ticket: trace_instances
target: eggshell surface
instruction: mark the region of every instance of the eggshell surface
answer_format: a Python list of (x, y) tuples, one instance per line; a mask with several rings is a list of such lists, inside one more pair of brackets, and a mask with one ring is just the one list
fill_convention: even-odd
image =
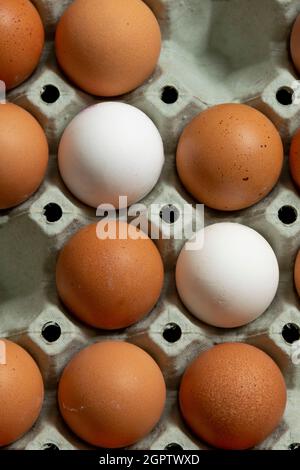
[(163, 286), (164, 273), (162, 259), (154, 243), (148, 237), (136, 239), (132, 238), (128, 226), (125, 222), (117, 222), (117, 232), (120, 226), (124, 229), (126, 239), (100, 239), (97, 235), (97, 224), (92, 224), (80, 230), (69, 240), (62, 250), (59, 256), (56, 269), (56, 282), (59, 295), (62, 301), (74, 315), (84, 322), (97, 328), (112, 329), (124, 328), (136, 322), (150, 312), (158, 300)]
[(58, 61), (65, 73), (75, 84), (88, 93), (100, 96), (116, 96), (129, 92), (141, 85), (153, 72), (159, 59), (161, 44), (161, 35), (159, 25), (155, 16), (147, 5), (142, 0), (115, 0), (111, 1), (103, 0), (75, 0), (66, 10), (59, 22), (56, 33), (56, 53)]
[[(58, 156), (60, 173), (67, 187), (82, 202), (93, 207), (97, 207), (101, 204), (111, 204), (116, 208), (123, 207), (137, 202), (147, 195), (156, 184), (160, 176), (164, 162), (164, 156), (163, 143), (159, 132), (152, 121), (141, 111), (133, 106), (116, 102), (105, 102), (88, 108), (75, 117), (67, 127), (61, 139)], [(127, 196), (127, 204), (119, 204), (119, 196)]]
[(225, 343), (214, 347), (201, 354), (187, 369), (183, 377), (180, 388), (180, 407), (184, 418), (196, 435), (214, 447), (231, 450), (241, 450), (253, 447), (267, 438), (275, 429), (281, 421), (286, 405), (286, 385), (280, 369), (270, 357), (258, 348), (242, 343)]
[(10, 103), (0, 104), (0, 146), (1, 150), (0, 155), (0, 209), (7, 209), (17, 205), (28, 199), (38, 188), (42, 182), (46, 172), (48, 161), (48, 145), (46, 137), (43, 130), (35, 118), (26, 111), (20, 107)]
[(294, 277), (295, 285), (297, 292), (300, 298), (300, 251), (299, 251), (296, 259), (294, 271)]
[(204, 111), (194, 118), (184, 130), (180, 138), (177, 151), (177, 168), (180, 179), (187, 190), (194, 196), (196, 200), (214, 209), (229, 211), (240, 210), (253, 205), (265, 197), (275, 186), (281, 173), (284, 155), (282, 142), (279, 133), (271, 121), (261, 113), (255, 109), (243, 104), (221, 104)]
[(22, 348), (16, 344), (5, 339), (0, 339), (0, 446), (5, 446), (17, 440), (31, 428), (39, 416), (43, 401), (44, 395), (44, 388), (41, 374), (35, 362), (29, 354)]
[(38, 12), (32, 3), (28, 0), (0, 0), (0, 80), (4, 81), (8, 90), (17, 86), (29, 77), (37, 66), (41, 55), (44, 44), (44, 30), (42, 22)]
[(292, 177), (298, 188), (299, 190), (300, 188), (300, 131), (298, 131), (295, 135), (292, 140), (290, 151), (290, 159), (289, 157), (290, 170)]
[[(200, 320), (211, 325), (224, 328), (230, 328), (242, 326), (254, 320), (264, 313), (271, 303), (277, 291), (279, 280), (279, 269), (276, 257), (270, 245), (259, 233), (248, 227), (235, 223), (224, 222), (208, 226), (203, 229), (204, 242), (202, 246), (192, 250), (188, 249), (188, 243), (184, 246), (179, 256), (176, 267), (176, 283), (179, 296), (189, 311)], [(200, 232), (195, 237), (199, 236)]]
[(300, 15), (298, 15), (294, 23), (292, 30), (290, 41), (290, 48), (292, 59), (296, 69), (297, 69), (298, 73), (300, 73)]
[(74, 433), (92, 445), (107, 448), (116, 448), (128, 446), (138, 441), (152, 430), (159, 420), (163, 411), (166, 397), (166, 388), (163, 376), (158, 366), (151, 356), (137, 346), (124, 342), (111, 341), (94, 344), (79, 352), (66, 367), (63, 373), (59, 384), (58, 395), (60, 410), (64, 419)]

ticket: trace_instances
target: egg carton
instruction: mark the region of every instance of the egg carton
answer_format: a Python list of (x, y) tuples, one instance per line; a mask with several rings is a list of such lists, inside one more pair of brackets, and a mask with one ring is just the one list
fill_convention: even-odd
[[(58, 252), (71, 235), (81, 227), (97, 220), (95, 210), (83, 205), (71, 195), (62, 182), (57, 169), (57, 150), (60, 137), (65, 127), (80, 110), (100, 100), (79, 90), (68, 81), (57, 65), (54, 52), (54, 33), (56, 23), (71, 0), (33, 0), (46, 28), (46, 43), (41, 62), (33, 76), (22, 85), (8, 93), (7, 99), (26, 109), (37, 118), (47, 133), (51, 155), (47, 177), (38, 192), (29, 200), (11, 211), (0, 211), (0, 336), (9, 338), (26, 348), (36, 360), (43, 374), (46, 390), (45, 401), (40, 418), (27, 434), (7, 449), (89, 449), (88, 445), (76, 437), (64, 423), (58, 411), (56, 396), (57, 383), (64, 367), (76, 352), (91, 343), (107, 339), (126, 340), (141, 347), (152, 355), (163, 371), (167, 385), (167, 404), (161, 421), (150, 434), (131, 448), (138, 449), (161, 449), (180, 446), (184, 449), (207, 449), (206, 445), (194, 436), (184, 424), (178, 409), (177, 393), (182, 373), (191, 361), (202, 351), (219, 342), (242, 341), (257, 346), (273, 357), (283, 371), (288, 389), (288, 404), (283, 421), (276, 431), (260, 445), (259, 449), (295, 449), (300, 441), (300, 347), (298, 342), (300, 325), (299, 302), (293, 286), (293, 265), (298, 248), (300, 231), (299, 196), (290, 179), (287, 163), (278, 185), (264, 200), (249, 209), (232, 213), (219, 212), (205, 208), (205, 225), (228, 220), (255, 228), (271, 243), (277, 255), (281, 273), (278, 294), (267, 312), (251, 324), (236, 329), (224, 330), (205, 325), (191, 316), (180, 301), (175, 286), (174, 267), (184, 240), (162, 238), (156, 242), (165, 263), (165, 283), (161, 298), (151, 313), (140, 322), (122, 331), (106, 332), (87, 327), (71, 316), (58, 299), (55, 284), (55, 266)], [(142, 109), (155, 122), (161, 133), (165, 146), (166, 162), (159, 183), (143, 202), (148, 206), (155, 203), (161, 208), (170, 205), (181, 207), (186, 203), (196, 204), (185, 191), (176, 175), (175, 154), (179, 136), (185, 125), (199, 112), (217, 103), (230, 102), (248, 103), (266, 114), (275, 124), (281, 133), (287, 154), (292, 135), (300, 125), (300, 108), (297, 97), (297, 75), (291, 63), (288, 50), (289, 36), (294, 19), (300, 11), (300, 3), (295, 0), (146, 0), (161, 24), (163, 40), (162, 52), (155, 74), (140, 88), (118, 99)], [(162, 220), (161, 236), (171, 228), (168, 220)]]

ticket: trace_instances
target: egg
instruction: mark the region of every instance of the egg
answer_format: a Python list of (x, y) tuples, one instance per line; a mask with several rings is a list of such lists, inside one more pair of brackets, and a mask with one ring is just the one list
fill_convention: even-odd
[(28, 199), (38, 188), (42, 182), (46, 172), (48, 161), (48, 146), (46, 137), (43, 130), (35, 118), (19, 106), (9, 103), (4, 104), (0, 104), (0, 146), (1, 150), (0, 157), (0, 209), (8, 209), (17, 205)]
[(266, 354), (255, 347), (241, 343), (226, 343), (214, 347), (201, 354), (187, 369), (181, 382), (179, 395), (181, 411), (187, 424), (199, 438), (212, 446), (223, 449), (240, 450), (251, 448), (262, 442), (274, 431), (281, 421), (286, 405), (286, 388), (284, 379), (280, 370), (273, 360)]
[(103, 0), (75, 0), (67, 9), (58, 23), (55, 41), (57, 58), (61, 67), (68, 77), (79, 87), (89, 93), (100, 96), (116, 96), (129, 92), (138, 87), (153, 73), (159, 58), (161, 46), (161, 35), (158, 21), (147, 5), (142, 0), (115, 0), (111, 1)]
[[(56, 282), (59, 295), (62, 301), (72, 313), (82, 321), (96, 328), (111, 329), (124, 328), (138, 321), (150, 312), (158, 300), (163, 286), (164, 272), (162, 260), (159, 252), (152, 240), (145, 235), (139, 238), (134, 238), (128, 225), (124, 222), (116, 222), (117, 234), (116, 238), (98, 238), (98, 224), (92, 224), (80, 230), (70, 239), (59, 254), (56, 270)], [(121, 239), (120, 230), (126, 235)]]
[(295, 261), (294, 276), (295, 286), (298, 294), (300, 298), (300, 250), (297, 255), (296, 262)]
[[(69, 189), (80, 201), (95, 208), (102, 204), (111, 204), (116, 208), (123, 207), (133, 204), (145, 197), (155, 186), (160, 176), (164, 162), (164, 154), (163, 143), (158, 130), (148, 116), (138, 109), (127, 104), (116, 102), (106, 102), (89, 107), (76, 116), (67, 127), (62, 137), (59, 147), (58, 159), (61, 176)], [(127, 196), (127, 201), (119, 203), (119, 196)]]
[(292, 59), (296, 69), (300, 74), (300, 15), (298, 15), (294, 23), (292, 30), (290, 41), (290, 48)]
[(290, 170), (292, 177), (298, 188), (300, 189), (300, 130), (298, 130), (298, 131), (294, 136), (292, 140), (290, 151), (290, 156), (289, 160)]
[(180, 138), (177, 151), (177, 168), (180, 179), (185, 187), (194, 197), (198, 201), (214, 209), (226, 211), (241, 210), (253, 205), (265, 197), (275, 186), (281, 173), (284, 155), (282, 142), (279, 133), (271, 121), (257, 110), (242, 104), (224, 104), (215, 106), (202, 112), (191, 121), (184, 130)]
[(140, 348), (130, 343), (114, 341), (108, 341), (94, 344), (80, 351), (70, 362), (65, 369), (59, 382), (58, 399), (61, 413), (65, 421), (75, 434), (85, 441), (95, 446), (109, 448), (118, 448), (131, 445), (143, 438), (154, 428), (161, 416), (164, 408), (166, 396), (166, 388), (162, 372), (151, 356)]
[(224, 222), (211, 225), (198, 232), (189, 242), (185, 244), (178, 258), (176, 268), (176, 284), (180, 298), (190, 312), (196, 317), (207, 324), (224, 328), (235, 328), (249, 323), (264, 313), (273, 300), (277, 290), (279, 281), (279, 268), (275, 254), (268, 242), (256, 231), (243, 225), (235, 223)]
[(17, 440), (31, 428), (37, 419), (40, 413), (44, 396), (44, 388), (41, 374), (35, 362), (29, 354), (20, 346), (6, 339), (0, 339), (0, 446), (5, 446)]
[(4, 81), (7, 89), (11, 89), (17, 86), (27, 79), (32, 74), (39, 62), (44, 44), (44, 28), (40, 17), (34, 5), (28, 0), (0, 0), (0, 80)]

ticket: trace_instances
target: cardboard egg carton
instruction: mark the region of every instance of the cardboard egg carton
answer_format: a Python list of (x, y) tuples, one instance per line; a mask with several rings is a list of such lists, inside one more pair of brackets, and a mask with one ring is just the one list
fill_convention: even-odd
[[(206, 445), (192, 435), (181, 419), (177, 402), (177, 392), (181, 375), (187, 366), (200, 352), (217, 343), (228, 341), (243, 341), (258, 346), (273, 357), (284, 373), (288, 389), (288, 404), (284, 419), (279, 427), (259, 448), (264, 449), (288, 449), (292, 444), (300, 443), (299, 407), (300, 401), (300, 345), (296, 342), (290, 343), (283, 338), (296, 339), (300, 325), (299, 301), (293, 288), (293, 264), (300, 242), (299, 196), (292, 183), (286, 166), (279, 183), (269, 196), (253, 207), (236, 213), (226, 213), (205, 209), (205, 224), (233, 220), (258, 230), (272, 245), (278, 258), (281, 274), (278, 294), (268, 311), (251, 324), (237, 329), (223, 330), (206, 325), (191, 316), (181, 303), (176, 292), (174, 272), (176, 261), (184, 240), (160, 239), (157, 243), (165, 264), (165, 283), (161, 298), (151, 313), (140, 322), (120, 332), (106, 332), (87, 327), (71, 316), (58, 299), (55, 284), (55, 268), (57, 253), (71, 235), (81, 227), (97, 220), (95, 211), (82, 204), (71, 195), (62, 182), (57, 169), (57, 149), (62, 130), (80, 110), (100, 100), (77, 89), (64, 76), (56, 64), (53, 44), (55, 25), (70, 0), (33, 0), (43, 19), (47, 39), (41, 63), (31, 78), (8, 94), (8, 99), (30, 111), (39, 121), (47, 133), (51, 154), (47, 177), (38, 192), (20, 207), (0, 213), (0, 302), (1, 334), (25, 347), (39, 364), (45, 381), (46, 397), (41, 416), (31, 431), (9, 448), (16, 449), (85, 449), (90, 447), (71, 433), (60, 417), (56, 402), (56, 387), (62, 370), (75, 353), (92, 342), (113, 338), (128, 341), (140, 346), (151, 354), (163, 370), (168, 389), (167, 405), (162, 419), (152, 433), (132, 448), (162, 449), (173, 443), (185, 449), (205, 449)], [(180, 184), (175, 167), (175, 154), (178, 138), (183, 128), (197, 113), (214, 104), (225, 102), (244, 102), (262, 110), (275, 124), (281, 133), (287, 153), (292, 135), (300, 125), (300, 103), (297, 97), (297, 76), (290, 62), (288, 44), (292, 24), (300, 9), (300, 2), (292, 0), (146, 0), (160, 21), (163, 38), (163, 47), (157, 71), (142, 87), (118, 99), (144, 110), (158, 126), (165, 144), (166, 162), (159, 183), (143, 202), (148, 205), (155, 203), (162, 207), (171, 204), (181, 207), (185, 203), (195, 203)], [(171, 226), (162, 220), (161, 234)], [(278, 100), (292, 102), (288, 105), (281, 104)]]

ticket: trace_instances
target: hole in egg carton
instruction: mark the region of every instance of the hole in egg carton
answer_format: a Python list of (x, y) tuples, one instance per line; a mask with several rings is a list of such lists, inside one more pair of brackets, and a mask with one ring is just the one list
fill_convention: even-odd
[(61, 334), (61, 328), (58, 323), (54, 322), (47, 322), (43, 327), (41, 332), (42, 336), (48, 343), (52, 343), (57, 341), (60, 338)]
[(291, 105), (294, 101), (294, 90), (290, 87), (287, 86), (279, 88), (276, 94), (276, 98), (279, 103), (284, 106), (286, 106)]
[(61, 208), (58, 204), (54, 203), (48, 203), (48, 204), (44, 206), (44, 208), (43, 213), (47, 221), (48, 222), (52, 223), (56, 222), (62, 218), (63, 212)]
[(284, 205), (286, 206), (281, 207), (278, 212), (278, 217), (281, 222), (285, 225), (290, 225), (297, 221), (298, 215), (298, 213), (295, 207), (288, 205)]
[(166, 104), (173, 104), (176, 102), (177, 102), (179, 95), (178, 90), (173, 86), (166, 86), (162, 89), (161, 94), (161, 100)]
[(176, 443), (171, 443), (165, 446), (165, 450), (172, 451), (178, 451), (183, 450), (183, 448), (180, 444)]
[(60, 92), (58, 88), (54, 85), (50, 84), (43, 86), (41, 93), (41, 98), (44, 102), (48, 104), (52, 104), (56, 102), (60, 97)]
[(293, 344), (294, 343), (300, 339), (300, 330), (299, 326), (293, 323), (289, 323), (285, 325), (284, 326), (282, 330), (282, 336), (285, 341), (289, 344)]
[(182, 331), (180, 327), (180, 326), (175, 323), (168, 323), (165, 327), (163, 331), (163, 337), (167, 342), (172, 343), (178, 342), (182, 335)]
[(289, 450), (300, 450), (300, 443), (293, 443), (289, 446)]
[(49, 451), (56, 451), (60, 450), (58, 446), (56, 444), (52, 443), (45, 443), (42, 448), (42, 450)]
[(179, 209), (175, 206), (171, 204), (169, 204), (161, 208), (160, 215), (160, 217), (164, 222), (169, 224), (173, 224), (179, 219), (180, 215)]

